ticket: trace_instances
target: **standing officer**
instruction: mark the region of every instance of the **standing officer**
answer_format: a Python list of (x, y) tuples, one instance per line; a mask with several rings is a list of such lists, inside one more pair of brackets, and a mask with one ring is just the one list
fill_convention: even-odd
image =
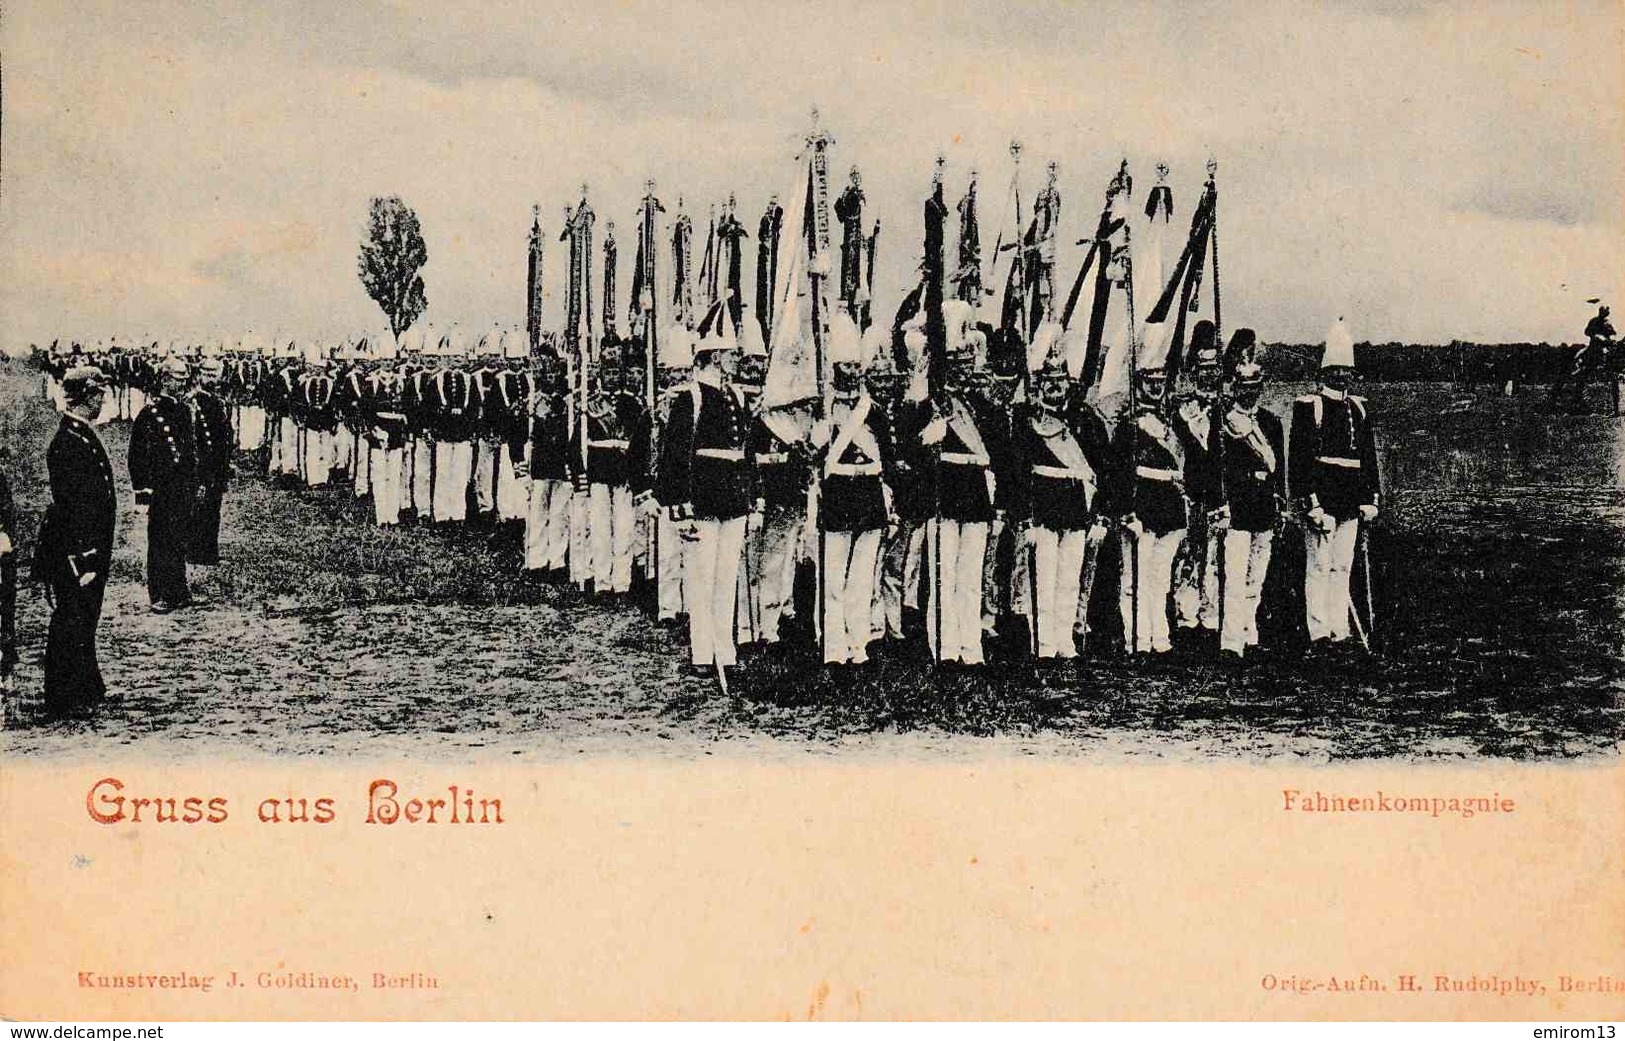
[(149, 397), (131, 430), (128, 461), (137, 508), (146, 507), (148, 518), (147, 576), (152, 613), (165, 614), (191, 602), (185, 569), (192, 532), (192, 516), (199, 483), (193, 419), (189, 404), (182, 399), (189, 375), (185, 360), (172, 355), (161, 364), (158, 391)]
[(1070, 379), (1059, 351), (1048, 351), (1036, 376), (1036, 402), (1017, 423), (1012, 449), (1011, 510), (1028, 525), (1025, 547), (1032, 552), (1027, 565), (1031, 590), (1017, 590), (1037, 616), (1028, 620), (1034, 629), (1037, 658), (1072, 658), (1076, 656), (1074, 629), (1079, 613), (1081, 577), (1088, 550), (1104, 538), (1105, 530), (1096, 518), (1096, 498), (1110, 470), (1110, 438), (1102, 416), (1086, 403), (1072, 407)]
[[(676, 626), (688, 611), (685, 587), (685, 562), (693, 545), (681, 536), (681, 523), (672, 508), (682, 503), (663, 498), (663, 485), (656, 477), (653, 499), (656, 516), (651, 534), (649, 553), (656, 586), (658, 625)], [(677, 397), (692, 394), (693, 333), (680, 325), (671, 325), (659, 339), (657, 356), (660, 384), (656, 411), (663, 417), (659, 429), (660, 445), (656, 446), (657, 458), (664, 458), (664, 445), (669, 433), (666, 428), (673, 403)]]
[(545, 345), (534, 361), (536, 393), (531, 415), (529, 457), (530, 495), (527, 515), (525, 545), (525, 567), (532, 572), (545, 572), (550, 579), (562, 578), (566, 566), (569, 543), (569, 507), (572, 491), (569, 479), (570, 438), (569, 434), (568, 395), (564, 366), (558, 357)]
[(1232, 397), (1216, 436), (1223, 441), (1216, 450), (1225, 471), (1220, 485), (1223, 497), (1222, 513), (1225, 578), (1220, 639), (1221, 655), (1242, 656), (1247, 648), (1258, 646), (1256, 617), (1269, 564), (1274, 532), (1285, 496), (1285, 431), (1279, 418), (1259, 405), (1265, 379), (1260, 365), (1251, 361), (1239, 364), (1234, 372)]
[(525, 367), (526, 339), (514, 332), (506, 332), (502, 338), (505, 367), (497, 376), (497, 414), (487, 419), (494, 424), (501, 440), (497, 463), (496, 508), (500, 522), (522, 526), (526, 519), (529, 494), (529, 474), (526, 466), (530, 414), (535, 391), (535, 380)]
[(57, 432), (48, 449), (46, 461), (52, 500), (41, 528), (36, 553), (37, 578), (49, 584), (53, 604), (45, 656), (44, 697), (48, 712), (59, 715), (89, 711), (106, 693), (96, 654), (96, 632), (112, 554), (117, 507), (111, 461), (92, 423), (104, 406), (105, 387), (103, 374), (93, 367), (75, 367), (63, 373), (62, 388), (65, 410)]
[(197, 464), (197, 493), (192, 524), (193, 532), (188, 555), (189, 563), (211, 566), (219, 563), (219, 532), (223, 498), (230, 479), (233, 439), (228, 406), (218, 392), (225, 367), (218, 357), (210, 356), (200, 362), (196, 387), (191, 396)]
[(825, 664), (862, 664), (868, 661), (867, 646), (874, 634), (872, 613), (881, 535), (896, 522), (884, 478), (886, 461), (891, 454), (889, 421), (864, 388), (860, 334), (854, 320), (843, 312), (832, 316), (830, 346), (833, 398), (829, 419), (813, 428), (813, 446), (823, 454), (820, 505), (823, 550), (823, 656)]
[(734, 630), (738, 577), (746, 517), (754, 500), (745, 452), (750, 419), (743, 400), (727, 379), (739, 349), (729, 320), (718, 312), (714, 307), (710, 332), (695, 345), (694, 382), (674, 396), (663, 438), (655, 492), (690, 543), (685, 556), (684, 588), (690, 620), (691, 662), (696, 671), (714, 667), (725, 686), (725, 669), (736, 662)]
[(1174, 557), (1186, 533), (1188, 505), (1184, 490), (1185, 465), (1183, 445), (1164, 417), (1166, 374), (1162, 367), (1150, 367), (1139, 370), (1137, 411), (1119, 424), (1114, 451), (1117, 479), (1112, 482), (1111, 511), (1121, 518), (1124, 533), (1120, 604), (1128, 652), (1165, 654), (1172, 649), (1168, 616)]
[[(472, 478), (474, 441), (478, 418), (478, 403), (474, 393), (473, 380), (462, 355), (448, 353), (443, 359), (444, 367), (434, 373), (427, 387), (427, 410), (430, 420), (433, 443), (432, 480), (433, 518), (436, 523), (460, 522), (466, 519), (469, 485)], [(456, 349), (443, 341), (443, 348), (449, 352)]]
[(1181, 443), (1184, 454), (1184, 487), (1190, 505), (1186, 538), (1176, 558), (1175, 617), (1178, 628), (1196, 634), (1211, 634), (1210, 639), (1217, 640), (1219, 621), (1219, 569), (1220, 537), (1212, 516), (1222, 505), (1217, 458), (1212, 451), (1212, 428), (1219, 415), (1222, 382), (1221, 353), (1215, 341), (1215, 326), (1205, 319), (1196, 323), (1193, 338), (1192, 390), (1171, 403), (1169, 421)]
[[(924, 333), (918, 324), (902, 333), (907, 371), (887, 373), (884, 365), (877, 363), (868, 376), (871, 393), (887, 415), (895, 447), (887, 480), (897, 518), (897, 528), (883, 540), (879, 585), (885, 638), (896, 641), (920, 633), (920, 587), (927, 521), (933, 516), (932, 492), (927, 483), (935, 460), (922, 446), (906, 442), (898, 436), (913, 409), (927, 397)], [(884, 335), (878, 325), (870, 327), (870, 335)], [(887, 335), (886, 348), (895, 347)]]
[(430, 409), (430, 387), (435, 377), (425, 352), (415, 351), (408, 343), (406, 364), (402, 371), (401, 394), (401, 410), (406, 418), (408, 437), (403, 454), (403, 470), (402, 489), (407, 513), (419, 521), (432, 518), (432, 494), (434, 458), (432, 424)]
[[(622, 365), (615, 348), (608, 346), (597, 367), (597, 385), (588, 398), (584, 412), (587, 451), (584, 470), (574, 452), (570, 458), (578, 470), (578, 488), (584, 480), (587, 497), (587, 547), (590, 563), (587, 572), (597, 594), (622, 594), (630, 591), (635, 514), (633, 509), (634, 485), (646, 471), (647, 442), (636, 397), (622, 393), (621, 380)], [(579, 432), (572, 435), (574, 445)]]
[(369, 374), (363, 387), (361, 405), (364, 433), (363, 447), (368, 456), (369, 483), (373, 500), (375, 523), (380, 526), (397, 526), (404, 505), (403, 486), (404, 457), (407, 440), (407, 419), (402, 402), (402, 379), (393, 365), (385, 360)]
[(991, 529), (1004, 519), (997, 474), (1005, 467), (1008, 428), (998, 408), (974, 386), (981, 383), (977, 369), (976, 343), (960, 321), (949, 323), (947, 350), (948, 369), (941, 401), (914, 401), (910, 427), (915, 432), (912, 440), (933, 458), (930, 481), (933, 516), (927, 527), (926, 548), (932, 563), (925, 622), (929, 643), (938, 661), (978, 665), (984, 661), (982, 615), (986, 557)]
[(481, 338), (477, 346), (477, 367), (469, 374), (477, 418), (471, 438), (470, 478), (474, 493), (475, 521), (494, 520), (500, 471), (507, 465), (504, 461), (506, 409), (499, 384), (503, 373), (501, 351), (500, 331), (494, 330)]
[(1306, 623), (1311, 645), (1319, 647), (1348, 640), (1354, 608), (1350, 598), (1350, 578), (1360, 522), (1370, 522), (1379, 514), (1380, 482), (1372, 425), (1365, 400), (1348, 393), (1355, 376), (1353, 343), (1341, 317), (1328, 333), (1321, 368), (1321, 386), (1318, 392), (1297, 398), (1293, 412), (1288, 473), (1289, 490), (1304, 515), (1307, 559), (1305, 583)]

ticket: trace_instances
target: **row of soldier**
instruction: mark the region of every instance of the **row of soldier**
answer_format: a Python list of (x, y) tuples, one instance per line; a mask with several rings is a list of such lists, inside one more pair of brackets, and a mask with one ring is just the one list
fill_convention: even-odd
[(1160, 368), (1137, 372), (1131, 419), (1113, 423), (1079, 396), (1056, 350), (1037, 343), (1020, 394), (986, 374), (986, 336), (957, 311), (949, 323), (947, 370), (936, 386), (927, 378), (922, 323), (866, 333), (838, 314), (829, 339), (833, 395), (828, 409), (764, 410), (760, 405), (767, 356), (757, 335), (736, 336), (725, 318), (697, 337), (675, 327), (659, 339), (656, 414), (646, 408), (635, 345), (608, 339), (586, 365), (587, 405), (578, 408), (580, 375), (547, 342), (535, 353), (515, 335), (489, 337), (472, 357), (436, 348), (384, 358), (364, 349), (208, 356), (195, 364), (119, 350), (93, 358), (113, 386), (106, 415), (134, 418), (131, 465), (139, 500), (152, 503), (149, 576), (155, 611), (186, 604), (184, 555), (210, 561), (227, 467), (201, 446), (224, 439), (283, 481), (316, 487), (339, 484), (370, 500), (375, 523), (495, 521), (522, 532), (526, 569), (601, 594), (629, 593), (637, 575), (650, 585), (662, 623), (688, 618), (692, 668), (708, 672), (734, 665), (740, 645), (772, 645), (795, 630), (812, 637), (829, 665), (865, 663), (875, 640), (922, 643), (937, 662), (981, 665), (995, 633), (1017, 631), (1038, 659), (1074, 658), (1091, 630), (1088, 609), (1102, 545), (1121, 539), (1120, 614), (1126, 651), (1168, 653), (1177, 625), (1212, 633), (1222, 653), (1239, 656), (1258, 643), (1256, 617), (1273, 539), (1289, 506), (1300, 513), (1306, 542), (1305, 623), (1311, 640), (1343, 642), (1360, 623), (1348, 592), (1358, 522), (1376, 516), (1379, 482), (1369, 414), (1348, 392), (1353, 346), (1339, 324), (1328, 338), (1322, 390), (1297, 401), (1291, 429), (1259, 405), (1263, 380), (1245, 330), (1222, 357), (1215, 344), (1194, 351), (1191, 387), (1175, 398)]

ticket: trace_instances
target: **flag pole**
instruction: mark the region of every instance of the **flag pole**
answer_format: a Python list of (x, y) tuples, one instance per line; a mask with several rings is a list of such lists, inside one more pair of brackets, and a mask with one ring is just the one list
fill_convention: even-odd
[[(1013, 140), (1009, 147), (1014, 165), (1012, 184), (1016, 226), (1015, 230), (1017, 247), (1015, 261), (1018, 267), (1017, 283), (1022, 287), (1023, 299), (1019, 301), (1018, 322), (1021, 335), (1022, 391), (1025, 406), (1030, 412), (1034, 406), (1030, 366), (1027, 354), (1033, 335), (1030, 299), (1034, 288), (1030, 281), (1031, 274), (1027, 262), (1025, 234), (1023, 229), (1024, 217), (1020, 189), (1020, 168), (1023, 146), (1019, 140)], [(1038, 634), (1039, 618), (1036, 567), (1036, 551), (1029, 534), (1025, 548), (1027, 562), (1030, 651), (1036, 661), (1040, 650)]]
[[(1216, 158), (1209, 158), (1206, 168), (1208, 176), (1207, 190), (1210, 195), (1210, 233), (1213, 272), (1214, 339), (1221, 363), (1220, 384), (1213, 406), (1213, 416), (1210, 422), (1210, 437), (1213, 445), (1216, 486), (1221, 509), (1226, 505), (1223, 424), (1226, 413), (1225, 374), (1223, 368), (1225, 357), (1223, 334), (1218, 238), (1216, 173), (1218, 164)], [(1222, 526), (1217, 533), (1218, 557), (1216, 562), (1217, 612), (1218, 635), (1222, 646), (1226, 609), (1226, 593), (1228, 582), (1225, 545), (1227, 532)]]
[[(835, 141), (821, 126), (819, 110), (815, 107), (811, 111), (812, 127), (805, 140), (813, 187), (813, 222), (809, 242), (812, 320), (812, 329), (817, 380), (816, 421), (823, 421), (830, 413), (830, 386), (826, 374), (829, 331), (828, 269), (829, 229), (828, 196), (828, 149)], [(822, 644), (828, 640), (825, 587), (827, 582), (827, 521), (822, 496), (822, 466), (814, 472), (815, 499), (818, 504), (818, 557), (815, 572), (815, 589), (818, 599), (819, 638)]]
[[(1132, 259), (1132, 221), (1125, 218), (1123, 228), (1125, 241), (1122, 252), (1123, 271), (1130, 353), (1130, 369), (1128, 391), (1129, 452), (1130, 511), (1137, 523), (1137, 494), (1138, 418), (1137, 414), (1139, 341), (1135, 316)], [(1141, 589), (1140, 584), (1139, 535), (1131, 530), (1131, 564), (1132, 648), (1137, 651), (1138, 645)], [(1126, 157), (1119, 166), (1119, 191), (1131, 195)]]

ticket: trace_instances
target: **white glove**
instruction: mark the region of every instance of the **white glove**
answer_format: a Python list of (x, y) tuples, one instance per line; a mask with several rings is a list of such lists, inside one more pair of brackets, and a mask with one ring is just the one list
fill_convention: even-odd
[(945, 437), (947, 430), (947, 423), (944, 418), (938, 417), (929, 422), (923, 429), (921, 436), (922, 443), (926, 445), (934, 445), (940, 443)]
[(1142, 535), (1145, 529), (1139, 518), (1132, 514), (1123, 519), (1123, 528), (1136, 536)]
[(88, 571), (81, 574), (78, 579), (78, 584), (82, 587), (88, 586), (96, 579), (97, 573), (93, 571)]
[(1088, 529), (1088, 541), (1092, 543), (1098, 543), (1104, 540), (1108, 532), (1107, 526), (1097, 521)]
[(1308, 519), (1325, 534), (1329, 534), (1335, 529), (1335, 521), (1321, 508), (1317, 507), (1308, 513)]
[(1359, 512), (1361, 519), (1368, 522), (1373, 520), (1378, 516), (1379, 510), (1375, 504), (1364, 504), (1359, 507)]
[(8, 534), (0, 533), (0, 555), (10, 554), (13, 550), (12, 540)]

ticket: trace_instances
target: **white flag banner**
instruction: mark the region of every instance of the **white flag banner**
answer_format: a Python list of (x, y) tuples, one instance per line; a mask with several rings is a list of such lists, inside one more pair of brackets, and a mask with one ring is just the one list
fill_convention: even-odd
[(801, 159), (797, 164), (796, 182), (782, 197), (793, 202), (784, 208), (784, 221), (780, 238), (780, 261), (774, 288), (774, 318), (768, 350), (769, 358), (763, 391), (763, 406), (771, 409), (815, 398), (818, 394), (818, 373), (808, 325), (803, 316), (808, 262), (805, 227), (806, 211), (811, 189), (811, 163)]

